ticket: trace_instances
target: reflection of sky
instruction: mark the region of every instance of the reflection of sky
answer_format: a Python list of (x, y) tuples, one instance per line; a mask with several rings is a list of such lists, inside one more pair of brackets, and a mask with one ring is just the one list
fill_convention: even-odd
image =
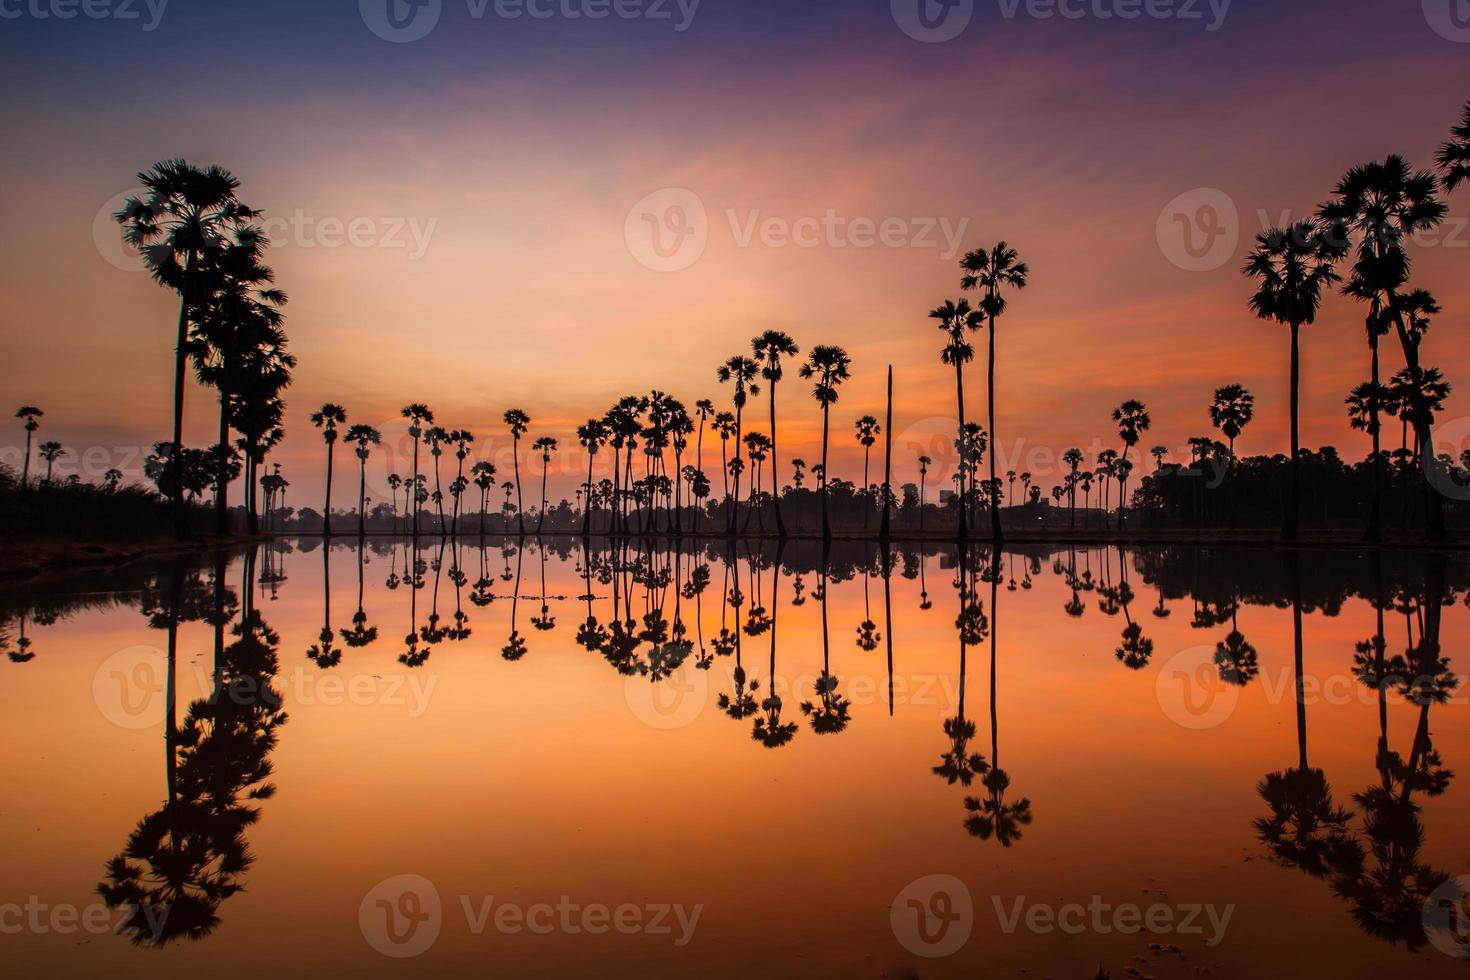
[[(1226, 700), (1220, 725), (1192, 729), (1166, 713), (1185, 683), (1169, 665), (1212, 650), (1231, 627), (1193, 628), (1190, 598), (1167, 599), (1168, 619), (1152, 614), (1158, 598), (1129, 553), (1130, 615), (1156, 647), (1152, 663), (1135, 673), (1115, 659), (1125, 615), (1103, 615), (1098, 591), (1083, 592), (1080, 619), (1062, 611), (1072, 596), (1053, 559), (1104, 585), (1122, 582), (1117, 551), (1047, 555), (1029, 588), (981, 595), (998, 636), (994, 709), (1000, 762), (1036, 816), (1012, 849), (967, 836), (963, 798), (984, 793), (934, 776), (960, 687), (953, 558), (930, 555), (923, 565), (932, 610), (919, 609), (921, 580), (892, 576), (890, 620), (881, 579), (852, 578), (828, 582), (829, 665), (853, 707), (846, 732), (819, 736), (799, 710), (824, 666), (822, 608), (811, 572), (798, 608), (792, 574), (759, 573), (761, 603), (778, 618), (776, 674), (787, 717), (802, 727), (787, 747), (767, 752), (715, 704), (732, 686), (733, 656), (717, 657), (708, 673), (687, 671), (667, 685), (704, 708), (684, 714), (680, 694), (665, 690), (669, 714), (651, 715), (648, 678), (626, 679), (573, 639), (585, 620), (584, 581), (571, 562), (548, 559), (546, 587), (557, 628), (539, 632), (540, 555), (526, 553), (519, 588), (499, 577), (508, 563), (494, 544), (483, 558), (497, 599), (484, 609), (463, 601), (471, 636), (438, 644), (424, 667), (411, 672), (396, 660), (411, 622), (409, 588), (384, 586), (407, 556), (372, 554), (364, 572), (364, 612), (380, 638), (324, 672), (305, 657), (323, 625), (322, 550), (286, 555), (277, 600), (262, 586), (256, 607), (281, 640), (275, 682), (289, 716), (271, 758), (278, 791), (246, 833), (256, 860), (212, 937), (168, 951), (181, 975), (234, 976), (258, 968), (259, 936), (269, 934), (287, 976), (296, 964), (329, 958), (355, 976), (389, 976), (393, 966), (364, 943), (355, 919), (363, 895), (387, 876), (414, 872), (435, 881), (450, 916), (428, 963), (493, 964), (510, 975), (607, 973), (610, 962), (668, 956), (666, 974), (750, 977), (751, 964), (803, 952), (802, 973), (859, 975), (900, 955), (888, 925), (888, 902), (920, 874), (953, 873), (974, 892), (977, 933), (952, 963), (962, 976), (991, 976), (998, 960), (1036, 975), (1079, 976), (1147, 954), (1148, 937), (1117, 931), (1070, 944), (1023, 928), (1003, 933), (991, 899), (1064, 902), (1205, 903), (1235, 907), (1224, 943), (1206, 950), (1198, 937), (1171, 937), (1219, 976), (1291, 976), (1397, 976), (1414, 954), (1364, 934), (1330, 884), (1265, 861), (1251, 822), (1267, 812), (1256, 784), (1297, 761), (1291, 609), (1248, 604), (1238, 626), (1260, 653), (1261, 677)], [(151, 726), (123, 729), (107, 717), (109, 669), (120, 658), (161, 665), (163, 637), (130, 605), (29, 627), (38, 658), (21, 666), (1, 660), (8, 700), (0, 762), (7, 777), (7, 817), (28, 836), (0, 865), (0, 892), (86, 906), (106, 860), (166, 794), (161, 705)], [(1325, 773), (1338, 805), (1362, 812), (1352, 795), (1376, 784), (1377, 704), (1351, 674), (1354, 644), (1375, 633), (1375, 610), (1353, 597), (1333, 616), (1305, 615), (1309, 761)], [(459, 912), (460, 894), (507, 903), (663, 901), (706, 905), (694, 943), (676, 952), (665, 937), (471, 934)], [(7, 939), (7, 957), (25, 977), (85, 954), (116, 977), (157, 975), (153, 953), (100, 933), (84, 946), (28, 931)], [(1459, 781), (1423, 804), (1424, 865), (1462, 870), (1470, 798)], [(675, 598), (695, 564), (686, 553), (660, 607), (709, 645), (721, 627), (725, 570), (717, 560), (700, 599)], [(212, 628), (196, 621), (179, 629), (180, 710), (210, 689)], [(965, 714), (978, 725), (972, 749), (992, 761), (990, 647), (969, 649)], [(340, 546), (330, 553), (331, 626), (348, 629), (357, 606), (356, 553)], [(1431, 727), (1446, 768), (1461, 770), (1470, 717), (1455, 704), (1431, 708)], [(448, 626), (456, 608), (447, 554), (435, 599), (432, 567), (417, 598), (418, 629), (434, 608)], [(1407, 754), (1420, 720), (1418, 707), (1394, 695), (1387, 710), (1389, 748)], [(869, 614), (894, 646), (895, 711), (888, 715), (886, 646), (860, 651), (855, 630)], [(771, 678), (770, 635), (743, 638), (743, 665), (764, 696)], [(498, 655), (510, 630), (511, 592), (531, 651), (515, 664)], [(1429, 949), (1414, 961), (1424, 977), (1461, 976), (1461, 964)], [(1445, 648), (1459, 648), (1470, 613), (1461, 602), (1444, 609)], [(1389, 655), (1402, 652), (1417, 629), (1388, 611)], [(611, 586), (593, 582), (593, 613), (604, 626), (614, 617)], [(748, 616), (758, 592), (744, 560), (737, 570)], [(468, 548), (457, 557), (473, 588), (482, 556)], [(1205, 579), (1215, 583), (1236, 556), (1218, 553)], [(633, 587), (634, 618), (649, 610), (643, 587)], [(1281, 942), (1285, 910), (1300, 941)]]
[[(1439, 37), (1414, 5), (1235, 3), (1217, 32), (1196, 21), (1034, 19), (984, 2), (955, 41), (923, 45), (899, 31), (887, 3), (814, 6), (703, 1), (684, 32), (672, 1), (669, 20), (473, 17), (466, 3), (444, 3), (436, 29), (417, 43), (390, 44), (373, 35), (354, 6), (259, 3), (243, 8), (173, 0), (151, 33), (142, 21), (0, 20), (0, 77), (14, 93), (0, 113), (9, 140), (1, 171), (10, 230), (0, 248), (0, 322), (9, 351), (0, 379), (16, 396), (48, 407), (47, 434), (76, 446), (152, 441), (166, 434), (171, 302), (143, 276), (114, 270), (91, 245), (94, 217), (139, 168), (170, 154), (228, 165), (282, 230), (272, 260), (291, 296), (291, 337), (302, 364), (289, 402), (292, 422), (326, 399), (344, 402), (355, 420), (384, 421), (409, 400), (430, 401), (445, 422), (493, 438), (503, 409), (518, 404), (567, 445), (574, 425), (627, 390), (665, 389), (688, 402), (716, 395), (712, 368), (762, 328), (785, 328), (804, 346), (837, 341), (852, 351), (858, 373), (839, 404), (836, 470), (858, 462), (849, 419), (879, 406), (883, 364), (897, 366), (900, 430), (950, 411), (952, 382), (937, 361), (939, 338), (924, 314), (959, 286), (938, 228), (958, 229), (964, 248), (1008, 238), (1033, 265), (1033, 283), (1001, 327), (1000, 439), (1061, 447), (1115, 441), (1106, 414), (1123, 397), (1143, 397), (1155, 411), (1154, 440), (1176, 446), (1208, 427), (1204, 405), (1213, 386), (1239, 380), (1258, 392), (1261, 414), (1241, 450), (1278, 449), (1284, 436), (1284, 335), (1245, 312), (1248, 286), (1235, 272), (1244, 242), (1213, 271), (1186, 273), (1162, 255), (1154, 229), (1164, 204), (1193, 188), (1220, 188), (1236, 203), (1246, 233), (1314, 206), (1348, 164), (1397, 150), (1424, 164), (1457, 113), (1466, 47)], [(1359, 311), (1335, 299), (1307, 338), (1306, 441), (1357, 451), (1340, 400), (1365, 371)], [(623, 229), (632, 204), (665, 186), (691, 189), (708, 213), (708, 244), (697, 264), (678, 272), (652, 272), (630, 256)], [(1453, 379), (1464, 371), (1449, 341), (1470, 234), (1459, 230), (1452, 248), (1424, 249), (1416, 274), (1447, 306), (1427, 356)], [(785, 450), (811, 456), (818, 418), (793, 385), (783, 404)], [(760, 232), (832, 214), (841, 229), (804, 248)], [(292, 437), (279, 453), (300, 487), (312, 483), (316, 441)], [(861, 221), (897, 221), (899, 247), (861, 243)], [(206, 393), (190, 408), (198, 442), (210, 438)], [(367, 247), (334, 244), (354, 224)]]

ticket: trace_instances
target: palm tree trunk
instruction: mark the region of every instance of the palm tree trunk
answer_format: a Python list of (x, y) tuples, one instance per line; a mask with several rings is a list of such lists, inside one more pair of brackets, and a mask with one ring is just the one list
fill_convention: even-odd
[(419, 462), (419, 437), (414, 435), (413, 477), (408, 493), (408, 497), (411, 504), (410, 509), (412, 522), (411, 535), (416, 538), (419, 533), (419, 515), (418, 490)]
[(180, 477), (182, 473), (183, 423), (187, 361), (187, 350), (191, 284), (194, 255), (192, 250), (186, 257), (184, 266), (180, 309), (177, 332), (173, 405), (173, 435), (170, 466), (174, 475), (174, 489), (173, 512), (176, 537), (181, 539), (189, 536)]
[(955, 369), (956, 377), (958, 424), (958, 445), (960, 452), (959, 522), (958, 535), (959, 540), (964, 541), (968, 535), (968, 523), (966, 515), (968, 500), (965, 483), (968, 467), (965, 455), (965, 413), (962, 365), (956, 357)]
[(331, 493), (333, 477), (334, 441), (328, 441), (328, 454), (324, 510), (323, 515), (323, 534), (326, 538), (331, 536), (331, 525), (330, 521), (331, 511)]
[(360, 538), (365, 536), (365, 472), (366, 458), (360, 458), (360, 477), (359, 500), (358, 512), (359, 516), (358, 529)]
[(519, 534), (524, 537), (525, 530), (523, 500), (521, 490), (521, 484), (519, 476), (519, 437), (515, 436), (513, 440), (514, 451), (513, 456), (514, 479), (516, 487), (518, 520)]
[(220, 448), (220, 456), (216, 474), (216, 534), (222, 537), (228, 534), (228, 478), (229, 456), (228, 446), (230, 393), (228, 385), (222, 383), (220, 393), (220, 412), (218, 441)]
[(1299, 426), (1300, 378), (1300, 323), (1291, 323), (1290, 375), (1290, 441), (1291, 447), (1289, 504), (1283, 527), (1283, 539), (1295, 540), (1297, 536), (1300, 508), (1300, 449)]
[(31, 453), (32, 433), (29, 427), (26, 427), (25, 456), (23, 463), (23, 472), (21, 484), (22, 489), (28, 488), (28, 476), (31, 457)]
[(547, 500), (547, 473), (549, 466), (549, 461), (543, 456), (543, 477), (541, 491), (541, 502), (540, 513), (536, 532), (538, 536), (541, 534), (545, 524)]
[[(730, 503), (728, 515), (728, 531), (732, 536), (736, 531), (736, 510), (739, 498), (741, 473), (738, 468), (733, 475), (733, 495), (730, 499)], [(736, 417), (735, 446), (736, 459), (740, 459), (740, 451), (743, 429), (743, 406), (737, 406)]]
[[(993, 312), (989, 316), (988, 343), (989, 347), (988, 364), (988, 389), (987, 393), (990, 449), (989, 456), (990, 485), (994, 486), (996, 477), (996, 458), (1000, 447), (995, 424), (995, 374), (996, 352), (996, 318)], [(994, 542), (999, 545), (1003, 538), (999, 509), (992, 500), (991, 512), (992, 534)]]
[(886, 429), (883, 501), (883, 510), (879, 538), (886, 542), (890, 536), (891, 524), (890, 504), (891, 494), (892, 433), (893, 421), (893, 368), (889, 365), (887, 378)]
[(778, 536), (784, 540), (787, 536), (787, 532), (782, 515), (780, 501), (780, 482), (777, 450), (776, 401), (776, 391), (777, 383), (773, 380), (770, 386), (769, 399), (769, 410), (771, 429), (771, 445), (770, 460), (772, 479), (772, 498), (778, 532)]
[(822, 474), (820, 490), (821, 498), (821, 509), (822, 531), (824, 540), (830, 541), (832, 536), (828, 511), (828, 458), (830, 406), (824, 402), (823, 409), (822, 461)]
[(1296, 679), (1296, 689), (1297, 731), (1299, 747), (1299, 768), (1303, 771), (1308, 770), (1307, 722), (1303, 671), (1304, 667), (1303, 656), (1304, 647), (1303, 632), (1303, 620), (1300, 577), (1300, 558), (1294, 553), (1290, 556), (1289, 565), (1290, 586), (1292, 591), (1294, 642), (1294, 656)]
[(1371, 354), (1371, 370), (1370, 427), (1372, 447), (1373, 484), (1364, 539), (1368, 541), (1378, 541), (1381, 535), (1381, 519), (1383, 472), (1381, 453), (1380, 408), (1377, 395), (1380, 381), (1380, 365), (1379, 342), (1376, 325), (1369, 323), (1369, 342)]
[(589, 450), (588, 459), (588, 470), (584, 502), (584, 511), (583, 534), (584, 538), (590, 535), (591, 525), (592, 499), (592, 485), (594, 456)]

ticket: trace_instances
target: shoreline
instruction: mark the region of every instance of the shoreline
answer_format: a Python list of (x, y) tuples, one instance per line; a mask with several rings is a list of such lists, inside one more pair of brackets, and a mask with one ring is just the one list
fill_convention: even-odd
[[(1385, 535), (1379, 542), (1366, 542), (1359, 531), (1307, 532), (1291, 543), (1268, 531), (1210, 531), (1178, 529), (1125, 531), (1097, 530), (1017, 531), (1004, 535), (1002, 546), (1185, 546), (1281, 550), (1302, 549), (1360, 551), (1470, 551), (1470, 537), (1451, 535), (1448, 540), (1433, 543), (1418, 536)], [(97, 569), (117, 567), (145, 559), (230, 549), (282, 539), (305, 539), (357, 542), (358, 533), (334, 533), (329, 538), (320, 532), (290, 531), (243, 537), (204, 537), (181, 541), (172, 539), (143, 542), (92, 542), (55, 539), (0, 544), (0, 588), (28, 580), (48, 580)], [(662, 541), (769, 543), (783, 540), (775, 534), (729, 534), (704, 531), (675, 534), (663, 532), (619, 534), (595, 531), (585, 536), (595, 540)], [(514, 531), (476, 532), (457, 534), (419, 533), (418, 540), (473, 542), (483, 540), (583, 539), (582, 531), (551, 531), (521, 535)], [(958, 545), (953, 533), (900, 531), (887, 537), (888, 545)], [(832, 534), (832, 544), (866, 543), (881, 546), (886, 542), (878, 533), (848, 532)], [(406, 540), (415, 537), (407, 532), (367, 531), (362, 540)], [(825, 539), (818, 533), (792, 532), (784, 539), (789, 542), (820, 543)], [(992, 543), (989, 534), (969, 538), (968, 545), (987, 549)]]

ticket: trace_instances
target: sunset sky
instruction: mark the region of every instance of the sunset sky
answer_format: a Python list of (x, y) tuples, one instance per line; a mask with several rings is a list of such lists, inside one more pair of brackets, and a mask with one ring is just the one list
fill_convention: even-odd
[[(276, 452), (299, 505), (318, 495), (322, 443), (306, 416), (325, 400), (343, 403), (352, 422), (389, 423), (410, 400), (429, 403), (443, 425), (474, 431), (487, 458), (504, 458), (503, 411), (519, 406), (569, 456), (560, 494), (577, 482), (574, 426), (624, 394), (660, 389), (686, 401), (727, 398), (713, 371), (763, 329), (785, 329), (802, 345), (840, 343), (853, 355), (855, 374), (834, 412), (835, 476), (861, 477), (852, 419), (881, 411), (884, 366), (896, 367), (899, 479), (914, 479), (911, 452), (953, 417), (953, 383), (927, 310), (959, 294), (958, 251), (1008, 240), (1031, 266), (1032, 283), (1001, 322), (998, 427), (1006, 464), (1018, 448), (1117, 443), (1108, 414), (1125, 397), (1147, 401), (1155, 423), (1144, 444), (1178, 446), (1210, 429), (1206, 407), (1215, 386), (1239, 381), (1257, 393), (1258, 419), (1239, 443), (1244, 453), (1282, 450), (1286, 435), (1286, 330), (1253, 319), (1240, 266), (1254, 233), (1312, 210), (1348, 166), (1398, 151), (1425, 167), (1470, 95), (1470, 39), (1433, 0), (1254, 0), (1189, 3), (1200, 18), (1098, 17), (1124, 3), (1063, 3), (1084, 17), (1033, 17), (1051, 5), (976, 0), (968, 26), (951, 40), (926, 44), (904, 33), (904, 0), (811, 4), (739, 0), (658, 4), (668, 18), (571, 18), (588, 0), (557, 0), (555, 17), (508, 19), (467, 0), (443, 0), (439, 23), (421, 40), (392, 44), (371, 30), (373, 2), (221, 4), (192, 0), (130, 4), (140, 19), (38, 18), (50, 0), (0, 0), (0, 122), (7, 137), (0, 172), (7, 231), (0, 243), (0, 384), (13, 402), (44, 407), (43, 437), (112, 454), (168, 437), (175, 301), (123, 253), (108, 215), (136, 184), (133, 173), (169, 156), (229, 167), (243, 182), (241, 198), (264, 211), (277, 244), (269, 258), (290, 298), (288, 332), (300, 365), (288, 397), (288, 441)], [(1305, 337), (1304, 441), (1360, 457), (1366, 442), (1347, 428), (1343, 395), (1368, 372), (1360, 307), (1335, 296)], [(1470, 307), (1470, 191), (1459, 192), (1441, 238), (1416, 249), (1415, 279), (1445, 306), (1426, 344), (1426, 361), (1460, 383), (1470, 365), (1461, 331)], [(1169, 206), (1194, 210), (1219, 190), (1238, 214), (1223, 225), (1236, 243), (1191, 272)], [(665, 272), (640, 234), (646, 202), (697, 201), (706, 216), (685, 210), (704, 253), (679, 252)], [(804, 385), (792, 375), (782, 391), (782, 456), (815, 459), (820, 417)], [(187, 409), (189, 442), (213, 442), (214, 397), (193, 387)], [(835, 229), (796, 245), (779, 232), (816, 221)], [(966, 378), (969, 405), (983, 405), (983, 357)], [(1470, 391), (1456, 390), (1442, 421), (1470, 416)], [(13, 464), (22, 434), (16, 423), (0, 441)], [(753, 425), (766, 429), (764, 396), (752, 403)]]

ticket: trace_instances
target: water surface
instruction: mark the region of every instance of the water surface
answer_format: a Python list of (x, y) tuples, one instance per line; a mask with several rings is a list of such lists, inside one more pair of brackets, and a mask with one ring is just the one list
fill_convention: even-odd
[(1089, 977), (1102, 965), (1116, 977), (1465, 976), (1469, 917), (1455, 878), (1470, 874), (1470, 805), (1453, 772), (1470, 750), (1470, 715), (1454, 669), (1463, 658), (1470, 566), (1463, 555), (1203, 549), (880, 550), (876, 545), (593, 544), (557, 541), (281, 542), (242, 554), (168, 561), (9, 594), (0, 601), (5, 623), (1, 900), (4, 955), (18, 975), (200, 976), (491, 975)]

